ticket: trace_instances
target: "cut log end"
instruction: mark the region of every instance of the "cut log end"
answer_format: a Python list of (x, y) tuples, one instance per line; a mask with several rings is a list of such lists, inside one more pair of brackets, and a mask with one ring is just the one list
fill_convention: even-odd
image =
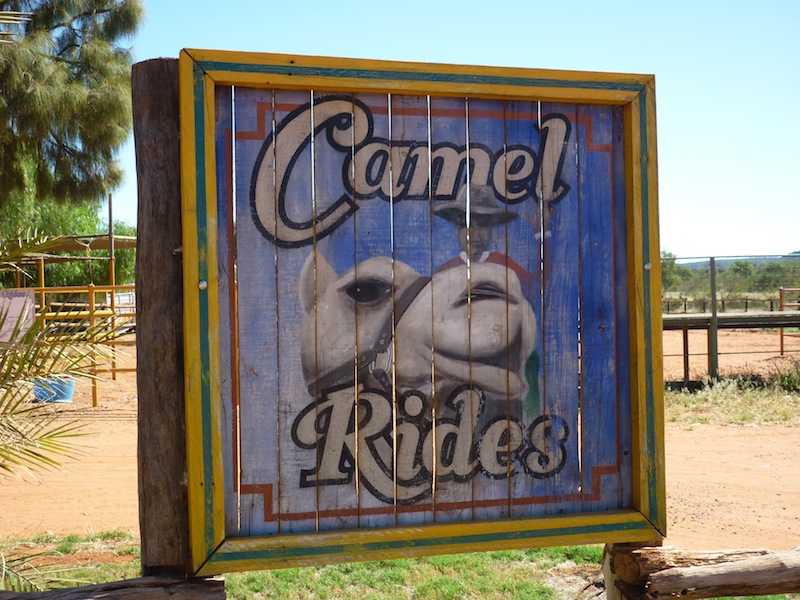
[(715, 598), (721, 596), (732, 596), (792, 593), (800, 591), (800, 552), (798, 548), (784, 552), (774, 552), (764, 549), (753, 549), (718, 551), (692, 551), (669, 547), (632, 547), (628, 545), (607, 546), (606, 555), (608, 600), (624, 599), (629, 600), (671, 598), (679, 597), (687, 599)]

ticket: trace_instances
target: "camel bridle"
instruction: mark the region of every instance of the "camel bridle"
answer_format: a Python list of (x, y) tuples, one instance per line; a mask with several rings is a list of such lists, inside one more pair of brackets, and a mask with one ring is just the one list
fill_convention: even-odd
[(309, 393), (314, 397), (331, 388), (355, 385), (357, 380), (377, 385), (388, 393), (392, 388), (391, 368), (392, 364), (392, 336), (395, 328), (409, 307), (425, 287), (431, 282), (431, 278), (423, 276), (413, 281), (411, 285), (394, 298), (393, 310), (389, 314), (378, 329), (371, 343), (365, 348), (358, 347), (357, 367), (350, 361), (344, 363), (317, 379), (308, 386)]

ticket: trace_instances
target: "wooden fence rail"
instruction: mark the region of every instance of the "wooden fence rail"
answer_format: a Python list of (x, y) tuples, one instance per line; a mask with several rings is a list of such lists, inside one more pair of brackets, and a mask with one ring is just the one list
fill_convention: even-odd
[[(689, 351), (688, 330), (707, 330), (709, 338), (708, 349), (709, 375), (713, 380), (717, 369), (719, 352), (717, 344), (712, 342), (712, 336), (716, 337), (717, 329), (778, 329), (782, 330), (786, 327), (800, 327), (800, 310), (767, 313), (689, 314), (664, 314), (663, 319), (663, 327), (664, 331), (679, 330), (683, 332), (684, 385), (690, 382), (689, 369)], [(781, 336), (781, 353), (783, 356), (783, 340)]]
[[(109, 373), (115, 381), (119, 372), (136, 372), (136, 366), (123, 367), (118, 364), (117, 355), (117, 348), (123, 346), (136, 346), (136, 318), (135, 285), (98, 285), (90, 284), (86, 286), (64, 286), (27, 288), (33, 290), (36, 301), (36, 317), (42, 318), (41, 327), (46, 331), (58, 331), (60, 335), (73, 333), (106, 321), (109, 331), (116, 332), (111, 338), (103, 341), (104, 345), (111, 347), (111, 357), (106, 368), (98, 368), (91, 373), (94, 376), (103, 373)], [(92, 405), (98, 407), (98, 379), (92, 378)], [(119, 302), (120, 296), (133, 301)], [(102, 298), (101, 302), (97, 301), (98, 297)]]
[[(772, 311), (780, 310), (780, 298), (758, 298), (746, 296), (736, 297), (717, 298), (720, 312), (749, 312), (755, 309)], [(708, 312), (712, 301), (708, 298), (700, 298), (696, 299), (682, 298), (675, 299), (663, 298), (662, 303), (664, 314), (677, 314), (704, 313)]]
[[(781, 311), (791, 310), (800, 311), (800, 288), (780, 288), (780, 294), (779, 298)], [(784, 336), (792, 334), (785, 334), (784, 327), (780, 327), (780, 355), (784, 357), (785, 351)]]

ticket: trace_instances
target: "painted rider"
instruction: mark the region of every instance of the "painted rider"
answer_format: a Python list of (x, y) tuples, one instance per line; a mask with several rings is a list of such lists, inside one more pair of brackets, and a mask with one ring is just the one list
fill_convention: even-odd
[[(527, 296), (532, 293), (533, 275), (506, 254), (492, 250), (495, 228), (510, 223), (518, 217), (517, 213), (509, 210), (499, 203), (492, 186), (471, 184), (461, 187), (455, 200), (441, 203), (433, 209), (434, 214), (454, 224), (457, 228), (457, 237), (461, 251), (458, 255), (439, 266), (435, 272), (439, 272), (469, 263), (492, 263), (505, 266), (517, 275), (523, 292)], [(538, 414), (539, 408), (538, 374), (539, 368), (538, 352), (534, 352), (528, 357), (525, 367), (529, 389), (525, 398), (517, 399), (507, 406), (505, 398), (487, 399), (487, 408), (476, 424), (476, 431), (481, 431), (485, 424), (494, 416), (509, 410), (513, 416)], [(467, 208), (469, 204), (469, 223), (467, 223)]]
[[(485, 262), (503, 265), (511, 269), (517, 274), (523, 290), (527, 291), (530, 276), (529, 272), (504, 253), (490, 250), (494, 236), (495, 227), (509, 223), (519, 217), (516, 213), (499, 204), (492, 186), (471, 184), (461, 187), (455, 200), (441, 203), (433, 209), (434, 214), (456, 225), (458, 242), (461, 249), (459, 255), (440, 265), (435, 271), (438, 272), (470, 262)], [(467, 223), (467, 204), (469, 204), (469, 223)]]

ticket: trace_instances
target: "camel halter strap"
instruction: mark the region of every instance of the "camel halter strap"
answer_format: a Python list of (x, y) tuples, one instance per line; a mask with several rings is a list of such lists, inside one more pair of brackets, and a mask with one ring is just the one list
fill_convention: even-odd
[[(419, 277), (395, 299), (393, 311), (387, 316), (373, 341), (372, 345), (363, 350), (359, 348), (357, 368), (359, 378), (366, 373), (373, 376), (378, 383), (387, 391), (391, 388), (391, 342), (393, 327), (397, 325), (404, 314), (419, 294), (431, 281), (431, 277)], [(315, 397), (321, 392), (332, 387), (355, 383), (354, 378), (354, 371), (352, 362), (347, 362), (311, 383), (308, 387), (309, 393)], [(377, 365), (379, 357), (381, 364)]]

